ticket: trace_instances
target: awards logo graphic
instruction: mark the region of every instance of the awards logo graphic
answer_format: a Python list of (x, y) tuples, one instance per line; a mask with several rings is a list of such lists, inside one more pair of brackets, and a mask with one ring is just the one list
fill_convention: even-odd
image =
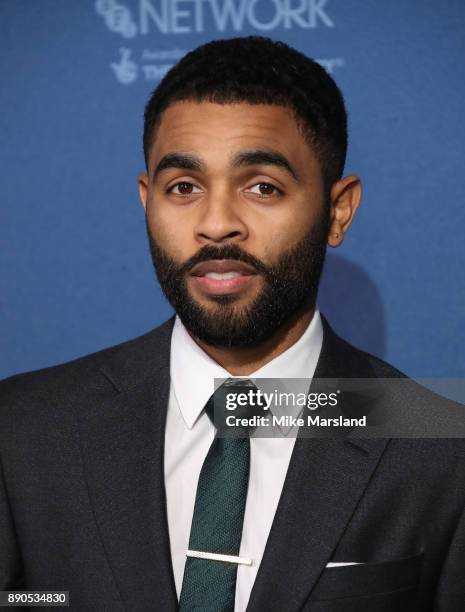
[(123, 84), (129, 84), (136, 80), (138, 75), (138, 65), (130, 59), (131, 54), (131, 50), (126, 48), (120, 48), (121, 57), (118, 63), (114, 62), (109, 65), (113, 70), (118, 81)]
[(130, 10), (125, 6), (117, 2), (117, 0), (96, 0), (95, 5), (95, 11), (104, 18), (105, 24), (109, 30), (120, 34), (125, 38), (129, 39), (134, 37), (137, 33), (137, 27), (133, 21)]

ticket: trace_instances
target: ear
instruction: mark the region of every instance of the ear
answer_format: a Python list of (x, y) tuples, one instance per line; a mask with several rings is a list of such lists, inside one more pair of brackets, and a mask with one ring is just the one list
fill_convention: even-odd
[(138, 185), (139, 195), (142, 205), (146, 211), (147, 200), (148, 188), (148, 175), (145, 173), (140, 173), (138, 176)]
[(331, 209), (330, 224), (328, 238), (328, 245), (332, 247), (338, 247), (343, 241), (344, 235), (347, 231), (354, 217), (360, 203), (361, 197), (361, 183), (359, 178), (354, 175), (350, 175), (334, 183), (330, 191)]

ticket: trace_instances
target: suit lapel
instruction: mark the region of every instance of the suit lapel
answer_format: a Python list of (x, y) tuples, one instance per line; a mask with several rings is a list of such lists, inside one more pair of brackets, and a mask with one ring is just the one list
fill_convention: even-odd
[(131, 344), (130, 348), (116, 354), (103, 368), (103, 373), (118, 392), (100, 405), (83, 407), (78, 414), (84, 463), (90, 498), (102, 541), (119, 590), (127, 609), (162, 609), (168, 612), (178, 609), (170, 555), (164, 481), (164, 433), (170, 382), (169, 367), (170, 343), (173, 318), (161, 327)]
[[(376, 440), (311, 439), (301, 437), (296, 440), (284, 486), (259, 570), (250, 597), (247, 612), (283, 612), (296, 612), (301, 609), (334, 551), (375, 469), (388, 441), (380, 439)], [(337, 337), (322, 316), (324, 329), (323, 345), (314, 378), (373, 377), (373, 371), (365, 356)]]

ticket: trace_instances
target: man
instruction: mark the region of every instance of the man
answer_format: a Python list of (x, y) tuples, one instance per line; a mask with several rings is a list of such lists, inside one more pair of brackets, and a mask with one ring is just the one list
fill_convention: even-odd
[[(338, 339), (315, 305), (326, 245), (340, 246), (361, 200), (360, 179), (342, 175), (347, 145), (345, 104), (335, 83), (318, 64), (282, 43), (253, 37), (211, 42), (192, 51), (167, 74), (146, 105), (144, 143), (147, 172), (138, 176), (154, 267), (162, 288), (177, 315), (144, 336), (64, 365), (10, 378), (1, 387), (0, 589), (69, 590), (72, 610), (243, 611), (253, 612), (430, 610), (454, 612), (465, 607), (465, 445), (461, 439), (329, 439), (242, 437), (232, 439), (218, 435), (212, 409), (215, 377), (257, 389), (260, 378), (401, 378), (400, 371)], [(414, 410), (416, 399), (401, 406)]]

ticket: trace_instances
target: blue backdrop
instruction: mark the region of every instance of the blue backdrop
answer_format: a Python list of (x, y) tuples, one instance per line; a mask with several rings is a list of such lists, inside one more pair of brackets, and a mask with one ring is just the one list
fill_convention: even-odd
[(329, 251), (319, 304), (338, 332), (357, 345), (384, 358), (413, 376), (465, 376), (465, 260), (463, 182), (465, 170), (464, 69), (465, 47), (465, 4), (461, 1), (328, 0), (89, 0), (81, 2), (5, 0), (0, 5), (1, 84), (0, 97), (1, 161), (1, 335), (0, 376), (59, 363), (139, 335), (167, 318), (172, 313), (155, 281), (146, 239), (143, 210), (138, 201), (136, 175), (143, 167), (141, 139), (143, 104), (163, 74), (185, 51), (214, 38), (258, 34), (284, 40), (325, 64), (343, 90), (349, 111), (350, 143), (346, 172), (360, 174), (364, 188), (362, 207), (341, 249)]

